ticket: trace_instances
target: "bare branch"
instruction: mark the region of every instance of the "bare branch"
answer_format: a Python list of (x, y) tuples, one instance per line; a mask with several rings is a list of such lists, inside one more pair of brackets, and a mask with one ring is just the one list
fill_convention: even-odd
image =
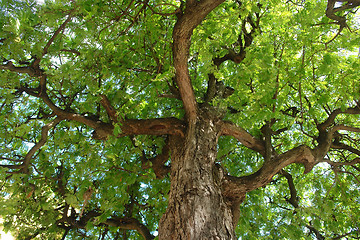
[(359, 156), (360, 156), (360, 150), (357, 149), (343, 143), (337, 141), (333, 141), (331, 144), (331, 148), (336, 149), (341, 149), (346, 150)]
[[(358, 6), (360, 6), (360, 1), (358, 0), (349, 0), (347, 3), (339, 7), (333, 8), (333, 12), (335, 13), (337, 12), (346, 10), (356, 8)], [(339, 2), (343, 2), (341, 1), (336, 1)]]
[(65, 52), (72, 53), (78, 56), (82, 55), (81, 54), (80, 52), (74, 49), (62, 49), (59, 51)]
[(335, 167), (342, 166), (346, 166), (344, 165), (351, 166), (352, 166), (356, 164), (360, 163), (360, 158), (356, 158), (351, 161), (349, 162), (334, 162), (328, 159), (323, 159), (322, 162), (325, 162), (331, 165), (332, 166), (337, 166)]

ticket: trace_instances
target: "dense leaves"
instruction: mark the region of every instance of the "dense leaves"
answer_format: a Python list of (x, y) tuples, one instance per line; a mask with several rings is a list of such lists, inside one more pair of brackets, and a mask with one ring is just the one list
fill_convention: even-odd
[[(358, 12), (359, 1), (226, 1), (210, 12), (190, 34), (189, 51), (182, 49), (182, 31), (172, 31), (188, 23), (178, 19), (195, 19), (194, 6), (204, 3), (205, 10), (209, 1), (147, 1), (126, 0), (122, 1), (82, 0), (77, 1), (47, 0), (43, 3), (30, 0), (3, 0), (0, 4), (0, 138), (0, 211), (5, 231), (10, 231), (19, 239), (151, 239), (156, 237), (159, 221), (166, 209), (170, 184), (171, 152), (168, 145), (170, 136), (183, 136), (196, 117), (195, 108), (206, 106), (216, 110), (221, 120), (231, 121), (234, 125), (226, 125), (218, 142), (217, 162), (229, 176), (241, 177), (264, 172), (270, 161), (284, 158), (284, 165), (268, 176), (269, 180), (243, 193), (248, 195), (240, 206), (240, 217), (235, 232), (242, 239), (360, 239), (360, 233), (360, 175), (360, 127), (359, 16)], [(285, 162), (285, 153), (295, 152), (300, 145), (310, 149), (315, 161), (310, 163), (307, 155), (300, 161)], [(181, 59), (183, 50), (188, 55), (185, 76), (191, 78), (191, 86), (182, 80)]]

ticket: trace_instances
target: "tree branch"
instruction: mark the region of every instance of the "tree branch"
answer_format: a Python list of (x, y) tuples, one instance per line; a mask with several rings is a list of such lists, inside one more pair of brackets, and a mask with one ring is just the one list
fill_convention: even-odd
[(287, 180), (290, 192), (290, 198), (285, 199), (295, 208), (299, 208), (299, 202), (298, 198), (297, 193), (293, 179), (291, 174), (290, 174), (284, 170), (281, 170), (279, 173), (284, 176)]
[(183, 102), (187, 120), (190, 124), (194, 123), (197, 116), (197, 105), (189, 74), (188, 65), (189, 51), (191, 43), (191, 36), (193, 31), (212, 10), (225, 0), (202, 0), (198, 2), (194, 1), (188, 1), (184, 14), (180, 15), (173, 29), (173, 51), (174, 65), (176, 73), (175, 80), (179, 89), (180, 95)]
[[(35, 153), (46, 143), (48, 135), (48, 131), (52, 128), (56, 126), (59, 122), (63, 120), (62, 118), (58, 117), (51, 122), (42, 127), (41, 134), (41, 138), (29, 151), (25, 156), (23, 160), (21, 165), (0, 165), (1, 167), (5, 167), (11, 169), (19, 169), (18, 173), (19, 172), (27, 174), (29, 170), (30, 163)], [(11, 172), (14, 173), (16, 172)]]
[[(157, 178), (160, 179), (164, 178), (170, 171), (170, 167), (165, 165), (165, 163), (169, 158), (170, 154), (170, 150), (169, 139), (166, 139), (166, 143), (162, 150), (161, 154), (158, 155), (150, 159), (146, 159), (144, 155), (144, 159), (142, 162), (142, 168), (145, 169), (152, 167), (154, 171)], [(149, 162), (151, 162), (151, 167), (149, 163)], [(144, 151), (143, 154), (145, 155)]]
[(325, 162), (331, 165), (332, 166), (338, 167), (339, 166), (343, 166), (347, 165), (348, 166), (352, 166), (356, 164), (360, 163), (360, 158), (356, 158), (351, 161), (349, 162), (334, 162), (328, 159), (323, 159), (322, 162)]
[(314, 155), (317, 160), (320, 161), (323, 159), (331, 147), (336, 147), (336, 143), (335, 145), (333, 141), (334, 134), (337, 128), (345, 127), (342, 125), (334, 126), (333, 128), (327, 129), (331, 126), (334, 125), (336, 117), (340, 114), (360, 114), (360, 108), (357, 104), (356, 106), (344, 110), (338, 109), (336, 109), (330, 113), (328, 117), (323, 123), (317, 124), (317, 128), (319, 132), (318, 138), (317, 139), (318, 143), (319, 143), (317, 147), (314, 148)]
[(26, 173), (28, 172), (28, 168), (30, 164), (30, 162), (34, 154), (46, 143), (48, 135), (48, 131), (62, 121), (63, 119), (59, 117), (56, 117), (53, 121), (49, 123), (42, 127), (41, 136), (41, 138), (39, 142), (34, 145), (31, 149), (26, 155), (24, 159), (23, 166), (24, 172)]
[(12, 61), (8, 61), (6, 64), (2, 65), (0, 65), (0, 70), (7, 70), (18, 73), (25, 73), (29, 75), (30, 76), (36, 76), (35, 70), (30, 67), (17, 67), (13, 65)]
[(263, 166), (256, 172), (250, 175), (241, 177), (235, 177), (229, 175), (225, 176), (225, 180), (223, 182), (223, 195), (230, 197), (238, 196), (242, 196), (246, 193), (266, 185), (271, 181), (272, 177), (285, 167), (293, 163), (302, 163), (305, 167), (305, 173), (309, 172), (315, 164), (315, 158), (312, 151), (309, 147), (302, 145), (286, 152), (273, 158), (269, 161), (264, 162)]
[(341, 124), (339, 125), (337, 125), (332, 128), (333, 133), (334, 132), (340, 130), (342, 130), (354, 132), (360, 132), (360, 128), (359, 128), (348, 126)]
[(117, 227), (121, 229), (131, 230), (135, 230), (139, 232), (144, 238), (146, 240), (151, 240), (155, 238), (150, 232), (147, 227), (134, 218), (125, 218), (113, 217), (113, 218), (106, 220), (105, 224), (110, 226)]
[[(139, 232), (146, 240), (151, 240), (155, 238), (150, 232), (148, 228), (144, 224), (140, 223), (137, 219), (130, 217), (121, 217), (113, 216), (104, 222), (99, 225), (105, 225), (119, 228), (120, 229), (131, 230), (135, 230)], [(100, 216), (102, 213), (95, 210), (93, 210), (85, 213), (83, 217), (78, 221), (76, 219), (77, 215), (71, 215), (70, 217), (65, 214), (61, 219), (57, 220), (57, 224), (60, 228), (64, 226), (60, 225), (65, 223), (71, 225), (72, 228), (76, 228), (85, 229), (87, 222), (96, 217)]]
[(261, 155), (265, 156), (265, 143), (262, 141), (254, 137), (242, 128), (237, 126), (231, 122), (227, 122), (223, 121), (221, 125), (222, 130), (221, 131), (221, 135), (233, 136), (234, 137), (246, 147), (260, 153)]
[(339, 108), (332, 111), (328, 117), (323, 123), (319, 124), (318, 125), (318, 129), (321, 130), (325, 130), (333, 124), (334, 124), (335, 118), (340, 114), (360, 114), (360, 105), (359, 107), (358, 105), (351, 108), (349, 108), (345, 110), (344, 111)]
[(70, 13), (67, 18), (54, 33), (43, 49), (42, 55), (38, 57), (37, 56), (32, 64), (32, 67), (36, 69), (39, 68), (39, 65), (42, 58), (44, 56), (48, 53), (48, 50), (51, 45), (54, 41), (57, 36), (58, 36), (60, 32), (64, 30), (67, 24), (71, 21), (72, 17), (72, 16)]

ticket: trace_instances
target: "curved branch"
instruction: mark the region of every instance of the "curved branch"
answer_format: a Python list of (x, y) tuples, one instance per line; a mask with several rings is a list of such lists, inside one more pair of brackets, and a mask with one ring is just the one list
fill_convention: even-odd
[(106, 220), (105, 224), (110, 226), (117, 227), (121, 229), (130, 230), (135, 230), (139, 232), (144, 238), (146, 240), (151, 240), (155, 238), (150, 232), (148, 228), (143, 224), (138, 221), (137, 219), (133, 218), (119, 218), (116, 217)]
[[(121, 229), (128, 230), (135, 230), (139, 232), (144, 238), (146, 240), (151, 240), (155, 238), (150, 232), (148, 228), (143, 224), (136, 219), (131, 217), (127, 218), (112, 216), (112, 217), (106, 220), (103, 224)], [(79, 221), (77, 219), (76, 221), (76, 216), (72, 216), (68, 217), (67, 215), (64, 215), (61, 219), (57, 220), (57, 223), (58, 227), (64, 227), (60, 224), (69, 224), (74, 228), (78, 228), (82, 229), (86, 227), (87, 222), (96, 217), (100, 216), (101, 214), (102, 213), (95, 210), (93, 210), (86, 213)]]
[(339, 125), (337, 125), (332, 128), (333, 133), (334, 132), (340, 130), (342, 130), (354, 132), (360, 132), (360, 128), (359, 128), (348, 126), (341, 124)]
[(24, 159), (23, 166), (24, 172), (27, 173), (30, 162), (34, 154), (46, 143), (48, 135), (48, 131), (62, 121), (63, 119), (59, 117), (56, 117), (53, 121), (49, 123), (42, 127), (41, 136), (41, 138), (39, 142), (34, 145), (31, 149), (26, 155)]
[(180, 95), (183, 102), (187, 119), (190, 123), (194, 123), (197, 116), (197, 105), (189, 74), (188, 65), (189, 52), (191, 41), (191, 36), (193, 31), (212, 10), (225, 0), (203, 0), (198, 2), (192, 1), (188, 1), (184, 14), (179, 14), (179, 18), (174, 27), (173, 32), (173, 55), (176, 74), (175, 80), (179, 89)]
[(29, 75), (30, 76), (36, 76), (35, 70), (29, 67), (17, 67), (11, 62), (13, 61), (8, 61), (6, 64), (2, 65), (0, 65), (0, 70), (7, 70), (18, 73), (25, 73)]
[(334, 162), (328, 159), (325, 159), (321, 162), (325, 162), (331, 165), (332, 166), (336, 167), (341, 166), (346, 166), (344, 165), (351, 166), (352, 166), (356, 164), (360, 163), (360, 158), (356, 158), (351, 161), (349, 162)]
[(354, 148), (346, 144), (336, 141), (335, 141), (331, 143), (331, 148), (336, 149), (341, 149), (346, 150), (359, 156), (360, 156), (360, 150)]
[(331, 19), (337, 21), (337, 25), (338, 23), (341, 27), (345, 27), (346, 25), (346, 18), (342, 16), (335, 15), (334, 7), (336, 2), (336, 0), (328, 0), (326, 11), (326, 16)]
[(254, 137), (245, 130), (242, 128), (237, 126), (233, 123), (224, 121), (221, 125), (221, 135), (233, 136), (234, 137), (246, 147), (260, 153), (261, 155), (265, 156), (265, 143), (262, 141)]
[(13, 173), (23, 173), (28, 174), (29, 170), (30, 163), (35, 153), (46, 143), (48, 135), (48, 131), (55, 126), (64, 119), (58, 117), (51, 122), (43, 126), (41, 132), (41, 138), (29, 151), (25, 156), (23, 160), (21, 165), (0, 165), (0, 167), (5, 167), (11, 169), (19, 169), (19, 171), (17, 172), (10, 172)]
[[(319, 132), (319, 136), (318, 136), (317, 140), (319, 144), (318, 145), (314, 150), (314, 154), (317, 160), (320, 161), (323, 159), (331, 147), (334, 148), (336, 147), (336, 143), (335, 145), (332, 140), (333, 140), (334, 134), (338, 128), (344, 128), (346, 127), (342, 125), (338, 125), (328, 129), (330, 126), (334, 125), (336, 117), (340, 114), (360, 114), (360, 108), (358, 105), (344, 110), (338, 109), (336, 109), (330, 113), (328, 117), (323, 123), (317, 124), (317, 128)], [(347, 128), (348, 130), (351, 128)], [(354, 128), (351, 130), (355, 130)]]
[(72, 17), (71, 13), (67, 18), (54, 33), (50, 39), (46, 44), (41, 55), (41, 56), (35, 58), (35, 60), (32, 65), (33, 68), (39, 68), (39, 65), (42, 58), (44, 56), (48, 53), (48, 50), (51, 45), (54, 41), (57, 36), (58, 36), (60, 32), (64, 30), (67, 24), (71, 21)]
[(333, 124), (334, 124), (335, 118), (340, 114), (360, 114), (360, 106), (359, 105), (343, 110), (342, 110), (339, 108), (332, 111), (328, 117), (323, 123), (319, 124), (318, 123), (318, 128), (321, 132), (321, 130), (325, 130)]
[(299, 208), (299, 202), (297, 194), (297, 190), (296, 190), (292, 175), (284, 170), (281, 170), (280, 173), (282, 175), (286, 178), (288, 183), (290, 194), (290, 198), (285, 199), (295, 208)]
[(256, 172), (250, 175), (241, 177), (236, 177), (228, 175), (224, 177), (223, 186), (223, 194), (228, 197), (232, 198), (236, 196), (242, 196), (246, 193), (266, 185), (271, 181), (272, 177), (285, 167), (293, 163), (302, 163), (305, 167), (305, 173), (309, 172), (312, 168), (316, 162), (316, 158), (314, 157), (313, 152), (309, 147), (302, 145), (286, 152), (273, 158), (268, 161), (264, 162), (264, 165)]
[[(169, 159), (170, 153), (170, 147), (169, 140), (167, 137), (166, 142), (166, 143), (162, 150), (161, 154), (158, 155), (150, 159), (146, 159), (145, 154), (143, 151), (144, 158), (142, 161), (142, 168), (145, 169), (152, 167), (157, 178), (160, 179), (164, 178), (170, 171), (171, 168), (169, 166), (165, 165), (165, 162)], [(149, 164), (151, 161), (151, 165)]]

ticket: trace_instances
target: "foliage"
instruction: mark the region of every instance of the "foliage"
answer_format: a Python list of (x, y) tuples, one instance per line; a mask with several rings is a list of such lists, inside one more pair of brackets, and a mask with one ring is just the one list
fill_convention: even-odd
[[(172, 117), (183, 121), (186, 112), (175, 79), (173, 52), (173, 28), (185, 6), (182, 2), (170, 0), (159, 1), (47, 0), (42, 4), (32, 0), (5, 0), (0, 3), (0, 125), (1, 146), (0, 151), (0, 214), (4, 219), (4, 229), (12, 232), (20, 239), (103, 239), (142, 239), (146, 234), (138, 228), (146, 226), (150, 234), (156, 236), (160, 217), (165, 212), (170, 184), (170, 176), (160, 178), (154, 168), (156, 156), (160, 156), (167, 143), (167, 135), (127, 130), (128, 119), (163, 119)], [(207, 104), (224, 110), (224, 119), (239, 125), (253, 136), (265, 141), (264, 126), (270, 123), (272, 132), (271, 143), (275, 153), (281, 154), (302, 145), (315, 149), (321, 141), (322, 125), (334, 116), (330, 124), (335, 133), (325, 157), (306, 175), (301, 165), (293, 164), (278, 173), (268, 185), (249, 192), (241, 207), (240, 219), (236, 231), (240, 239), (360, 239), (359, 146), (359, 108), (360, 104), (359, 65), (359, 16), (356, 12), (357, 0), (351, 8), (336, 12), (336, 16), (346, 17), (346, 28), (325, 12), (329, 3), (325, 1), (247, 1), (227, 0), (211, 12), (193, 32), (189, 54), (188, 67), (197, 104)], [(221, 136), (218, 145), (218, 163), (230, 174), (241, 178), (259, 170), (266, 160), (260, 153), (248, 148), (231, 136)], [(212, 77), (235, 91), (231, 96), (206, 98)], [(106, 134), (106, 140), (99, 137), (104, 123), (112, 123), (111, 134)], [(86, 205), (85, 193), (88, 189), (94, 189)], [(84, 217), (78, 216), (84, 207)], [(170, 167), (170, 158), (165, 165)], [(113, 115), (109, 107), (117, 112)]]

